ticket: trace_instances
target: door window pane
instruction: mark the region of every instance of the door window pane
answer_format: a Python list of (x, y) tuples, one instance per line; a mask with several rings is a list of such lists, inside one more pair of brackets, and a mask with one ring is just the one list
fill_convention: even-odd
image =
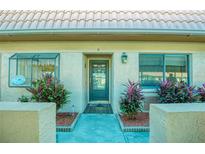
[(94, 64), (93, 67), (92, 77), (93, 79), (93, 89), (96, 90), (105, 90), (106, 80), (106, 65), (104, 64)]
[(139, 60), (139, 67), (140, 77), (141, 85), (144, 86), (158, 86), (161, 80), (162, 82), (163, 78), (163, 55), (140, 55)]
[(187, 60), (187, 56), (185, 55), (166, 55), (165, 59), (166, 69), (166, 78), (167, 80), (171, 80), (171, 81), (175, 82), (179, 81), (177, 82), (183, 81), (187, 83), (188, 83), (188, 77)]

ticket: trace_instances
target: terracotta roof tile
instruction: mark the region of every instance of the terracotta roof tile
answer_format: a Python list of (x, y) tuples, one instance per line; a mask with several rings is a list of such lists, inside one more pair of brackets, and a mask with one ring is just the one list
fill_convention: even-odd
[(117, 12), (115, 11), (111, 12), (110, 13), (110, 20), (112, 21), (113, 20), (117, 20)]
[(26, 16), (25, 21), (31, 21), (33, 18), (35, 14), (35, 12), (30, 12), (27, 14), (27, 18)]
[(6, 22), (1, 23), (1, 30), (6, 30), (9, 24), (9, 22), (8, 21), (4, 21)]
[(66, 11), (63, 16), (62, 19), (63, 20), (70, 20), (72, 13), (70, 11)]
[(102, 20), (101, 23), (101, 27), (103, 28), (107, 28), (105, 29), (109, 28), (109, 20), (107, 18), (106, 20)]
[[(71, 29), (76, 28), (77, 22), (77, 20), (70, 20), (69, 23), (69, 27), (67, 28), (73, 28)], [(87, 22), (86, 21), (86, 23), (87, 23)]]
[(36, 20), (34, 21), (32, 21), (30, 25), (29, 29), (37, 29), (37, 27), (38, 21)]
[(83, 20), (79, 20), (77, 24), (77, 28), (84, 28), (85, 26), (85, 21)]
[(38, 27), (36, 28), (40, 29), (44, 29), (45, 26), (47, 22), (45, 21), (47, 20), (41, 20), (40, 22), (39, 20)]
[(87, 21), (92, 20), (94, 20), (94, 12), (86, 12), (86, 16), (85, 20)]
[(21, 29), (21, 27), (22, 27), (24, 22), (22, 21), (21, 21), (17, 23), (16, 22), (15, 29)]
[(15, 28), (16, 23), (17, 22), (13, 21), (9, 23), (7, 27), (8, 30), (12, 30), (11, 29)]
[(78, 18), (78, 20), (84, 20), (86, 16), (86, 12), (80, 12)]
[(71, 19), (70, 17), (71, 22), (73, 20), (78, 20), (79, 12), (73, 11), (71, 13)]
[(63, 20), (61, 24), (61, 28), (64, 29), (68, 28), (69, 26), (69, 20)]
[(88, 20), (85, 24), (85, 28), (92, 28), (93, 26), (93, 20)]
[(46, 20), (48, 21), (56, 19), (55, 18), (57, 13), (54, 11), (50, 11), (48, 16)]
[(110, 23), (110, 27), (114, 29), (117, 28), (117, 20), (112, 20), (108, 23)]
[[(54, 24), (54, 20), (50, 20), (48, 21), (47, 21), (44, 28), (47, 29), (52, 29)], [(38, 27), (38, 29), (43, 29), (40, 27)]]
[(31, 23), (31, 21), (27, 21), (25, 22), (24, 22), (22, 27), (20, 28), (24, 29), (28, 29), (30, 27)]
[(59, 19), (55, 21), (53, 27), (54, 28), (62, 27), (61, 26), (62, 20)]
[(41, 22), (42, 20), (46, 21), (49, 15), (49, 12), (47, 11), (43, 13), (39, 19)]
[(39, 19), (41, 16), (41, 12), (37, 11), (39, 12), (36, 12), (32, 19), (29, 20), (39, 20)]
[(94, 20), (97, 21), (97, 20), (101, 20), (101, 17), (102, 15), (100, 11), (96, 11), (98, 12), (95, 12), (94, 16)]
[(55, 30), (64, 29), (119, 29), (148, 29), (175, 30), (173, 29), (182, 30), (205, 30), (205, 11), (191, 10), (182, 10), (172, 11), (174, 10), (166, 11), (152, 11), (154, 10), (146, 11), (71, 11), (57, 10), (51, 11), (35, 10), (31, 11), (27, 10), (14, 10), (10, 11), (6, 10), (0, 10), (0, 31), (11, 30), (16, 30), (51, 29)]
[(101, 20), (95, 20), (94, 24), (93, 22), (93, 27), (97, 28), (95, 29), (101, 28), (101, 24), (102, 24)]
[(7, 16), (4, 18), (5, 19), (1, 21), (11, 21), (12, 22), (11, 18), (15, 15), (11, 13), (10, 13), (5, 15)]
[(64, 12), (62, 11), (58, 13), (56, 13), (55, 21), (56, 20), (62, 20), (62, 18), (64, 14)]
[(1, 12), (0, 15), (1, 13), (0, 20), (0, 21), (4, 20), (4, 19), (7, 15), (5, 13), (4, 14), (2, 10)]

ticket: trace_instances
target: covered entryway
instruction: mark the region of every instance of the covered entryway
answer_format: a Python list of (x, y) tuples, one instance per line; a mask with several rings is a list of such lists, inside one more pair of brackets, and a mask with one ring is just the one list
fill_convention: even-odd
[(113, 113), (111, 105), (111, 55), (88, 55), (87, 58), (87, 105), (85, 109), (84, 113)]

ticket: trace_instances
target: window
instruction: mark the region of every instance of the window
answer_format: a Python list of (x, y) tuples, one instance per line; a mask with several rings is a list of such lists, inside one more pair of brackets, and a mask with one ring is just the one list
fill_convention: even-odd
[(166, 55), (165, 58), (166, 73), (165, 76), (166, 76), (165, 78), (169, 80), (175, 80), (179, 82), (179, 81), (183, 81), (187, 83), (188, 83), (188, 57), (185, 55)]
[(189, 55), (184, 55), (178, 54), (180, 55), (166, 54), (140, 54), (139, 59), (139, 65), (140, 79), (141, 85), (145, 88), (154, 88), (158, 86), (160, 82), (166, 79), (170, 80), (179, 81), (184, 81), (189, 84), (189, 71), (188, 67), (189, 63)]
[(163, 79), (163, 57), (160, 55), (140, 55), (140, 61), (139, 59), (140, 67), (140, 80), (142, 85), (145, 86), (157, 86)]
[(47, 73), (52, 74), (53, 78), (59, 79), (59, 69), (60, 57), (58, 53), (17, 53), (15, 54), (9, 58), (9, 86), (12, 87), (29, 87), (32, 85), (32, 81), (42, 78), (43, 75)]

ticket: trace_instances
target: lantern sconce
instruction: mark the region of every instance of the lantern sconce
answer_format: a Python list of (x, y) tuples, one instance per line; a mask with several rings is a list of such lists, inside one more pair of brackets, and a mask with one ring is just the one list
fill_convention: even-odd
[(127, 61), (128, 57), (127, 55), (124, 51), (121, 56), (121, 62), (124, 64), (126, 64), (128, 60)]

